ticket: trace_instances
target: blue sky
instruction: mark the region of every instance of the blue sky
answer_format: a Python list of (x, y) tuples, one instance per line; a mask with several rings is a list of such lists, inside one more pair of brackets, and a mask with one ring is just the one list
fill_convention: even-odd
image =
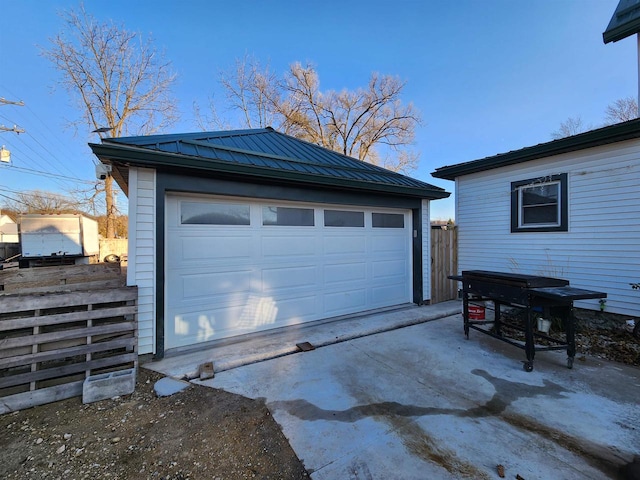
[[(193, 112), (194, 101), (205, 109), (210, 99), (222, 96), (216, 81), (219, 71), (231, 68), (235, 59), (250, 53), (282, 74), (293, 61), (312, 62), (319, 72), (322, 90), (355, 89), (366, 84), (372, 72), (395, 75), (406, 81), (403, 99), (418, 107), (424, 121), (417, 131), (416, 148), (421, 154), (420, 167), (411, 175), (451, 191), (451, 199), (432, 202), (432, 219), (446, 219), (454, 217), (454, 182), (431, 178), (431, 172), (438, 167), (481, 158), (551, 140), (551, 134), (568, 117), (580, 116), (585, 124), (600, 125), (607, 105), (620, 98), (637, 95), (638, 84), (636, 42), (633, 37), (605, 46), (601, 38), (619, 0), (493, 0), (297, 1), (125, 0), (87, 1), (84, 7), (100, 21), (112, 20), (153, 39), (157, 48), (162, 49), (178, 75), (174, 91), (183, 118), (170, 132), (199, 131)], [(94, 158), (86, 143), (98, 140), (85, 126), (76, 129), (68, 125), (80, 115), (64, 90), (55, 87), (60, 75), (38, 52), (64, 26), (58, 12), (79, 6), (78, 1), (2, 1), (2, 27), (0, 31), (0, 98), (25, 101), (25, 107), (0, 105), (0, 124), (10, 127), (15, 124), (26, 130), (26, 134), (0, 133), (0, 143), (13, 153), (11, 165), (0, 164), (0, 195), (12, 196), (15, 191), (38, 189), (62, 192), (74, 187), (87, 186), (94, 178)], [(119, 206), (126, 207), (126, 199), (119, 198)]]

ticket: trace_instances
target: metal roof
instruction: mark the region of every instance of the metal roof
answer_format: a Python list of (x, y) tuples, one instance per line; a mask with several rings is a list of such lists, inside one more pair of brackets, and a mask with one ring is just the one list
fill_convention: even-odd
[(615, 42), (640, 32), (640, 0), (620, 0), (620, 1), (606, 29), (603, 33), (603, 37), (604, 43)]
[[(269, 128), (257, 129), (111, 138), (102, 139), (102, 144), (89, 144), (94, 153), (105, 163), (142, 166), (160, 169), (177, 167), (202, 173), (211, 172), (234, 175), (241, 174), (274, 180), (378, 191), (427, 198), (446, 198), (450, 194), (443, 189), (421, 181), (347, 156), (339, 153), (276, 131)], [(127, 182), (123, 175), (122, 181)]]
[(457, 177), (538, 159), (613, 143), (640, 137), (640, 119), (635, 119), (630, 121), (624, 122), (564, 138), (509, 152), (449, 166), (444, 166), (437, 169), (432, 173), (433, 177), (453, 180)]

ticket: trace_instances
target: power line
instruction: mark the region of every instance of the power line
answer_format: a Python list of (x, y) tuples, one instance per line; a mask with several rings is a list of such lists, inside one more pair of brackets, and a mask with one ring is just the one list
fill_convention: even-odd
[(7, 168), (22, 171), (26, 173), (43, 175), (55, 178), (59, 178), (80, 183), (92, 184), (92, 185), (96, 182), (85, 180), (79, 178), (66, 176), (52, 173), (44, 171), (37, 170), (21, 167), (17, 167), (12, 165), (10, 166), (4, 166), (0, 168)]
[[(34, 142), (49, 155), (38, 154), (33, 148), (29, 147), (37, 156), (42, 158), (54, 171), (62, 173), (62, 168), (72, 175), (75, 173), (67, 166), (67, 162), (62, 160), (29, 131), (26, 131), (26, 137)], [(50, 144), (53, 137), (61, 146), (63, 150), (67, 150), (69, 146), (64, 144), (61, 140), (59, 135), (55, 135), (49, 126), (29, 105), (22, 102), (16, 102), (15, 105), (26, 106), (26, 111), (31, 115), (30, 119), (19, 113), (16, 114), (22, 118), (24, 125), (30, 125), (34, 123), (34, 119), (38, 122), (45, 128), (47, 132), (51, 134), (46, 143)], [(1, 88), (8, 91), (11, 95), (16, 96), (14, 93), (9, 91), (10, 90), (3, 86)], [(27, 139), (21, 138), (23, 144), (28, 145)], [(10, 120), (2, 114), (0, 117)], [(55, 166), (50, 160), (55, 161)]]
[[(51, 174), (51, 172), (47, 172), (45, 166), (38, 160), (39, 156), (32, 146), (27, 143), (20, 143), (22, 144), (15, 143), (11, 148), (19, 153), (16, 156), (18, 160), (28, 160), (28, 164), (35, 166), (34, 171), (41, 172), (47, 174)], [(53, 178), (52, 179), (55, 183), (62, 188), (68, 188), (68, 182), (73, 180)], [(1, 165), (4, 167), (19, 169), (28, 167), (18, 167), (14, 159), (11, 165)], [(25, 147), (25, 146), (35, 154), (36, 159), (31, 156), (20, 147)]]
[(5, 195), (0, 193), (0, 197), (3, 197), (15, 202), (23, 204), (28, 206), (29, 205), (25, 202), (15, 198)]

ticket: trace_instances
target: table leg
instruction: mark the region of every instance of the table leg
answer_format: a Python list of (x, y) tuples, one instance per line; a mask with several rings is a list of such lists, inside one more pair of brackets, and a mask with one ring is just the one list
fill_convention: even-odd
[(500, 302), (496, 300), (493, 301), (494, 305), (494, 323), (496, 336), (497, 335), (501, 337), (502, 336), (501, 327), (501, 319), (500, 306)]
[(469, 338), (469, 317), (468, 308), (469, 304), (468, 293), (466, 290), (463, 290), (463, 312), (464, 332), (467, 339)]
[(523, 367), (525, 371), (531, 372), (533, 369), (533, 362), (535, 355), (535, 344), (533, 332), (533, 327), (532, 308), (529, 306), (526, 307), (525, 332), (525, 350), (527, 361), (525, 361)]
[(565, 309), (566, 332), (567, 354), (567, 366), (570, 370), (572, 368), (576, 351), (575, 344), (575, 317), (574, 313), (573, 302)]

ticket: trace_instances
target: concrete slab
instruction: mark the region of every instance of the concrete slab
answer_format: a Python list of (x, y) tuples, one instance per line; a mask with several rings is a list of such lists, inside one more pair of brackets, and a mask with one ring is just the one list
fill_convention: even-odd
[(154, 385), (154, 391), (158, 397), (170, 396), (182, 391), (191, 386), (191, 383), (169, 377), (165, 377), (157, 381)]
[(194, 379), (200, 377), (200, 365), (213, 361), (217, 373), (245, 365), (300, 352), (296, 344), (308, 342), (316, 348), (390, 330), (433, 320), (461, 312), (461, 301), (452, 301), (428, 306), (408, 306), (401, 308), (372, 314), (348, 317), (322, 322), (291, 326), (254, 335), (214, 343), (209, 347), (202, 347), (194, 351), (164, 358), (160, 360), (144, 364), (144, 367), (175, 378)]
[(637, 399), (640, 385), (640, 369), (591, 358), (577, 359), (573, 370), (566, 369), (566, 354), (559, 352), (537, 352), (534, 372), (528, 373), (521, 369), (524, 351), (473, 331), (469, 340), (464, 337), (459, 314), (442, 319), (322, 346), (312, 351), (275, 358), (216, 373), (215, 379), (199, 383), (265, 401), (314, 480), (351, 479), (498, 478), (496, 465), (503, 464), (507, 478), (544, 479), (590, 479), (615, 478), (619, 468), (633, 461), (634, 455), (640, 455), (640, 418)]

